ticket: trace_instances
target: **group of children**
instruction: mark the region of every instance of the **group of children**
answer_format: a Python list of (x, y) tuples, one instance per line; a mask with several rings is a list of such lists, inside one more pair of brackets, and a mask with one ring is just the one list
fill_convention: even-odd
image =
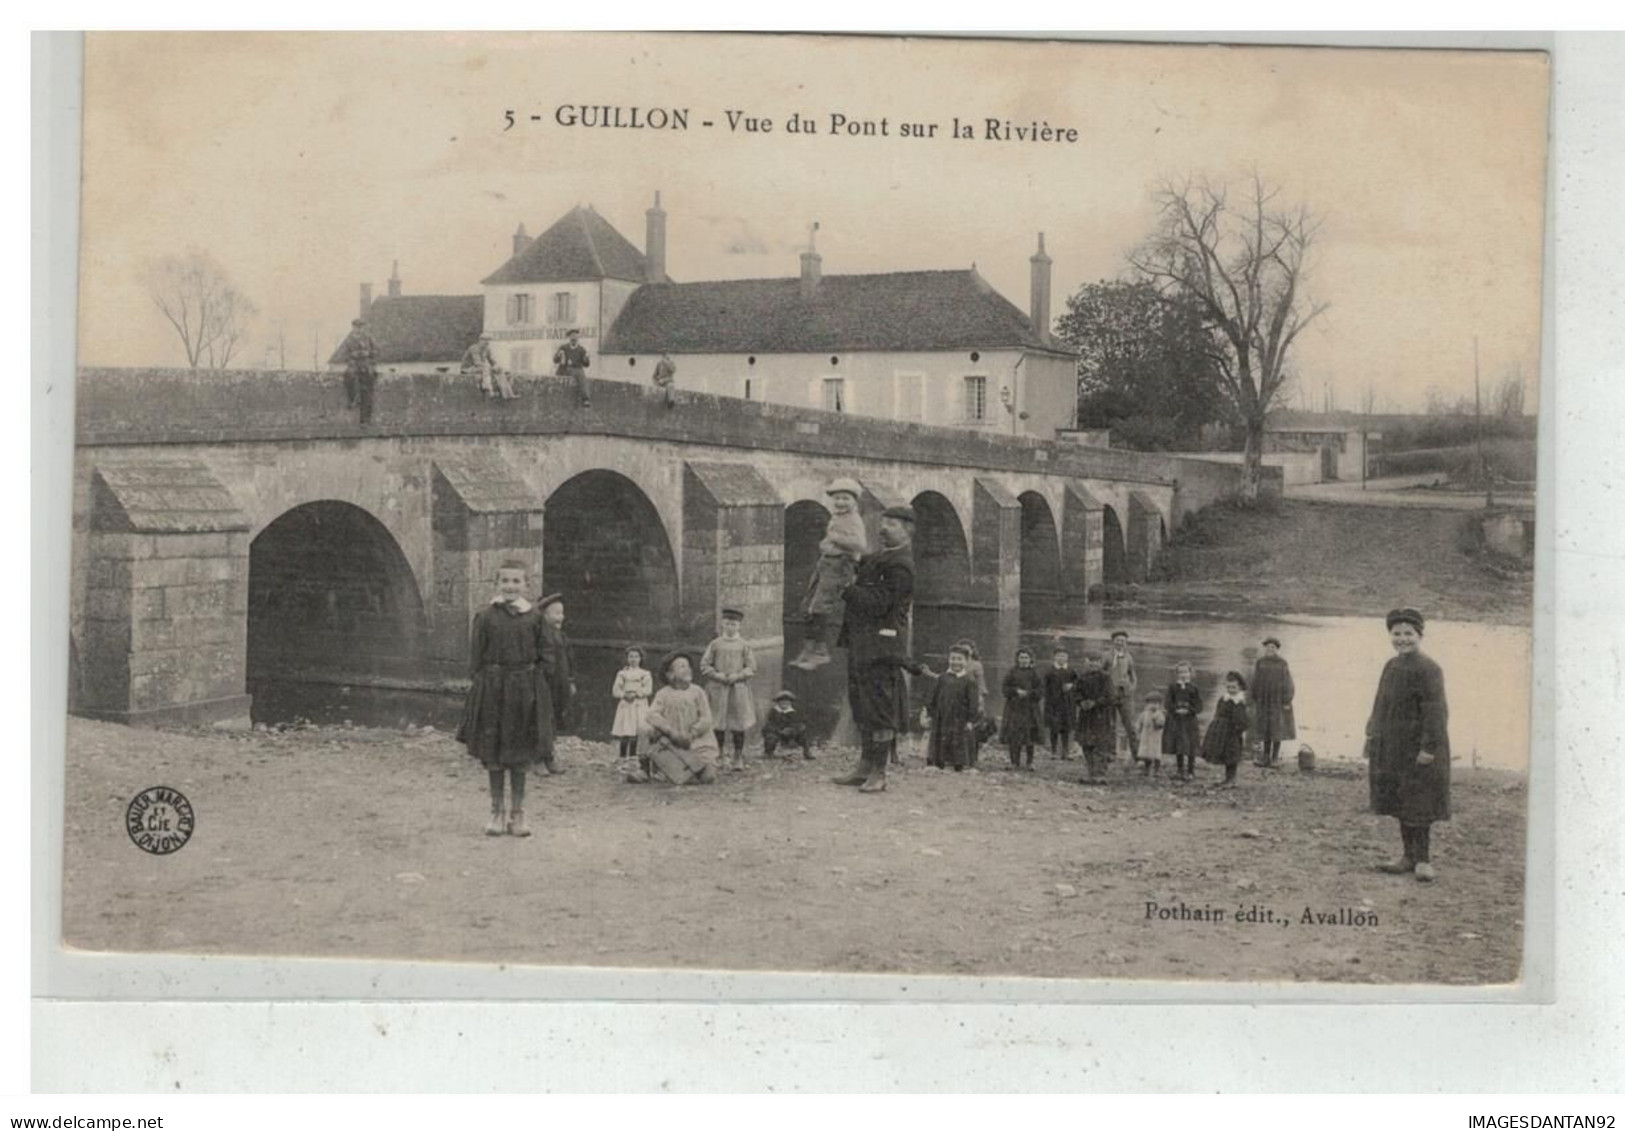
[[(1078, 754), (1085, 763), (1085, 784), (1105, 783), (1109, 764), (1124, 747), (1146, 776), (1160, 776), (1165, 757), (1174, 757), (1174, 780), (1187, 781), (1195, 777), (1197, 757), (1225, 768), (1224, 778), (1216, 788), (1235, 788), (1250, 723), (1246, 678), (1239, 671), (1229, 671), (1204, 735), (1198, 726), (1204, 703), (1190, 663), (1177, 664), (1167, 688), (1142, 695), (1137, 715), (1129, 714), (1137, 680), (1124, 631), (1113, 634), (1111, 653), (1085, 652), (1082, 670), (1073, 669), (1065, 649), (1054, 650), (1048, 671), (1039, 672), (1032, 648), (1019, 647), (1003, 683), (1004, 715), (999, 731), (1012, 767), (1032, 771), (1035, 748), (1047, 738), (1053, 758), (1064, 761)], [(961, 639), (948, 652), (948, 669), (931, 690), (924, 710), (928, 720), (927, 765), (960, 771), (977, 764), (979, 747), (988, 735), (987, 691), (973, 643)], [(1266, 758), (1279, 758), (1280, 728), (1264, 720), (1262, 728), (1275, 734), (1265, 741)], [(1285, 668), (1277, 653), (1280, 642), (1271, 636), (1266, 642), (1267, 655), (1261, 662)], [(1287, 675), (1287, 709), (1290, 713), (1290, 679)]]
[[(742, 637), (743, 612), (730, 608), (721, 612), (721, 634), (706, 647), (697, 664), (703, 688), (694, 687), (694, 661), (680, 650), (669, 654), (660, 665), (664, 688), (654, 693), (651, 673), (644, 668), (642, 651), (635, 647), (627, 649), (622, 669), (618, 672), (611, 692), (618, 705), (610, 733), (619, 741), (621, 772), (628, 782), (645, 783), (657, 774), (677, 783), (712, 781), (730, 742), (732, 753), (725, 766), (728, 772), (743, 771), (746, 733), (759, 721), (750, 682), (758, 670), (751, 647)], [(799, 746), (803, 759), (812, 759), (805, 723), (793, 692), (784, 689), (775, 696), (761, 723), (764, 753), (774, 757), (779, 746)], [(674, 759), (686, 765), (675, 777), (661, 762), (663, 752), (668, 763)], [(681, 755), (670, 754), (667, 747), (683, 751)]]
[[(1039, 672), (1032, 648), (1020, 647), (1002, 686), (1004, 705), (1002, 728), (987, 713), (988, 687), (974, 643), (961, 639), (948, 650), (946, 672), (924, 671), (933, 681), (925, 698), (927, 765), (960, 771), (977, 764), (980, 747), (998, 733), (1014, 767), (1032, 771), (1035, 748), (1046, 740), (1055, 759), (1082, 757), (1089, 785), (1103, 783), (1119, 747), (1124, 745), (1145, 776), (1160, 775), (1164, 757), (1174, 757), (1176, 781), (1194, 777), (1197, 756), (1226, 769), (1218, 788), (1234, 788), (1250, 724), (1246, 678), (1230, 670), (1204, 735), (1198, 729), (1204, 703), (1190, 663), (1179, 662), (1166, 689), (1144, 694), (1137, 715), (1130, 715), (1138, 681), (1126, 631), (1118, 630), (1107, 653), (1085, 652), (1081, 670), (1072, 669), (1067, 650), (1055, 649), (1048, 671)], [(471, 638), (471, 686), (458, 738), (490, 771), (491, 817), (487, 833), (529, 836), (523, 810), (527, 769), (539, 762), (555, 773), (552, 743), (576, 690), (562, 627), (562, 597), (553, 593), (532, 605), (523, 595), (528, 575), (523, 563), (508, 560), (497, 573), (498, 593), (475, 620)], [(759, 722), (751, 681), (758, 671), (753, 651), (741, 634), (743, 612), (731, 607), (721, 611), (721, 630), (697, 661), (682, 649), (671, 652), (656, 667), (663, 685), (657, 690), (640, 648), (628, 647), (610, 692), (617, 706), (610, 734), (620, 742), (620, 771), (627, 782), (711, 783), (720, 771), (743, 771), (746, 733)], [(1281, 737), (1294, 737), (1291, 718), (1292, 680), (1272, 636), (1257, 669), (1257, 727), (1267, 760), (1278, 757)], [(765, 756), (798, 746), (803, 759), (812, 759), (807, 726), (792, 691), (780, 690), (760, 723)], [(856, 486), (838, 481), (831, 490), (842, 515), (855, 511)], [(827, 642), (816, 632), (809, 659), (827, 660)], [(846, 563), (820, 561), (820, 574), (845, 575)], [(829, 557), (849, 557), (848, 540), (841, 531)], [(808, 603), (822, 586), (815, 577)]]

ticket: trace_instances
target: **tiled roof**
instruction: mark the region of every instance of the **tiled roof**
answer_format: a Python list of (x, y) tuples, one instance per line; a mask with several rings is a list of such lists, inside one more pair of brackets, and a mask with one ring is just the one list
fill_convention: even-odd
[[(378, 365), (424, 363), (457, 363), (467, 349), (482, 334), (485, 296), (413, 296), (378, 297), (370, 306), (367, 328), (379, 346)], [(341, 362), (336, 351), (329, 364)]]
[(648, 279), (647, 259), (643, 254), (590, 206), (577, 206), (531, 242), (494, 273), (483, 280), (483, 284), (503, 284), (589, 280), (610, 278), (641, 283)]
[(1064, 354), (1064, 350), (1037, 337), (1026, 315), (971, 269), (823, 276), (812, 298), (802, 298), (800, 278), (789, 278), (645, 285), (633, 293), (606, 337), (602, 351), (616, 353), (686, 352), (690, 353), (891, 351), (1020, 347)]

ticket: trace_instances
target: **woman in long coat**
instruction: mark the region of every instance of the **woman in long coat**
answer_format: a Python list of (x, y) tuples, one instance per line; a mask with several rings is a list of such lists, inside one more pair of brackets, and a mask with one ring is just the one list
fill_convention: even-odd
[(1280, 641), (1272, 636), (1261, 641), (1266, 653), (1256, 662), (1251, 689), (1251, 696), (1255, 709), (1254, 738), (1261, 743), (1261, 765), (1272, 765), (1279, 761), (1281, 741), (1296, 738), (1293, 708), (1295, 690), (1289, 665), (1279, 654)]
[(1381, 871), (1396, 874), (1413, 872), (1419, 881), (1430, 882), (1437, 878), (1430, 860), (1431, 823), (1449, 819), (1450, 753), (1447, 704), (1442, 669), (1419, 649), (1425, 623), (1421, 613), (1409, 607), (1392, 610), (1385, 619), (1395, 655), (1384, 667), (1366, 732), (1365, 754), (1369, 762), (1371, 811), (1399, 820), (1404, 853), (1396, 863), (1379, 865)]

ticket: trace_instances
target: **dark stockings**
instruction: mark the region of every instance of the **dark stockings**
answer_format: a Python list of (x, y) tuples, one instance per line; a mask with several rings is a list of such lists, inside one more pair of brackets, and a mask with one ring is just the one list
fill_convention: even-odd
[(522, 766), (488, 768), (488, 778), (493, 813), (503, 809), (505, 776), (510, 786), (509, 792), (513, 810), (523, 810), (526, 787), (526, 771)]
[(1431, 825), (1401, 825), (1401, 833), (1404, 846), (1404, 857), (1415, 863), (1430, 863), (1430, 843)]

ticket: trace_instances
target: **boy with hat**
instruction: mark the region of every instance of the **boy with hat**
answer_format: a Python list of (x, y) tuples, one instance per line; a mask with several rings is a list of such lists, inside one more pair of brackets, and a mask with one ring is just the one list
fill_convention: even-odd
[[(552, 711), (552, 726), (555, 733), (564, 734), (577, 691), (572, 649), (563, 628), (565, 610), (562, 593), (552, 593), (542, 597), (537, 604), (542, 620), (540, 655), (540, 675), (549, 688)], [(565, 772), (557, 764), (550, 745), (543, 760), (548, 773), (555, 775)]]
[(781, 742), (788, 746), (792, 744), (800, 745), (804, 761), (813, 759), (809, 746), (805, 721), (796, 704), (796, 696), (790, 690), (781, 690), (773, 699), (771, 708), (767, 713), (762, 726), (764, 756), (772, 757)]
[(566, 341), (554, 354), (555, 376), (573, 376), (582, 407), (591, 408), (591, 387), (586, 370), (590, 365), (590, 357), (580, 342), (580, 330), (572, 329), (567, 332)]
[(1263, 638), (1264, 655), (1256, 661), (1251, 691), (1256, 719), (1254, 739), (1260, 743), (1260, 765), (1272, 766), (1279, 762), (1282, 741), (1296, 738), (1293, 704), (1295, 689), (1289, 665), (1280, 654), (1281, 643), (1274, 635)]
[(843, 611), (842, 593), (855, 577), (857, 563), (868, 550), (867, 535), (857, 506), (862, 487), (852, 478), (837, 478), (825, 491), (830, 500), (832, 514), (820, 545), (820, 557), (808, 586), (802, 609), (806, 628), (802, 652), (790, 665), (803, 670), (813, 670), (831, 661), (828, 635), (828, 619)]
[(645, 719), (645, 742), (653, 768), (668, 781), (675, 785), (715, 783), (719, 751), (713, 732), (713, 722), (707, 695), (692, 684), (693, 669), (690, 657), (682, 651), (673, 651), (662, 660), (659, 671), (665, 684), (655, 695)]
[(757, 671), (751, 646), (739, 635), (744, 614), (734, 607), (721, 610), (721, 635), (708, 645), (700, 660), (700, 672), (705, 683), (718, 744), (720, 749), (726, 732), (732, 735), (733, 755), (728, 767), (730, 773), (744, 770), (744, 748), (745, 732), (756, 724), (756, 713), (749, 681)]
[(1111, 634), (1111, 651), (1107, 658), (1106, 670), (1111, 679), (1115, 700), (1115, 752), (1121, 752), (1122, 745), (1127, 744), (1130, 758), (1137, 758), (1139, 753), (1139, 741), (1131, 704), (1137, 688), (1137, 676), (1132, 655), (1128, 650), (1129, 632), (1119, 629)]

